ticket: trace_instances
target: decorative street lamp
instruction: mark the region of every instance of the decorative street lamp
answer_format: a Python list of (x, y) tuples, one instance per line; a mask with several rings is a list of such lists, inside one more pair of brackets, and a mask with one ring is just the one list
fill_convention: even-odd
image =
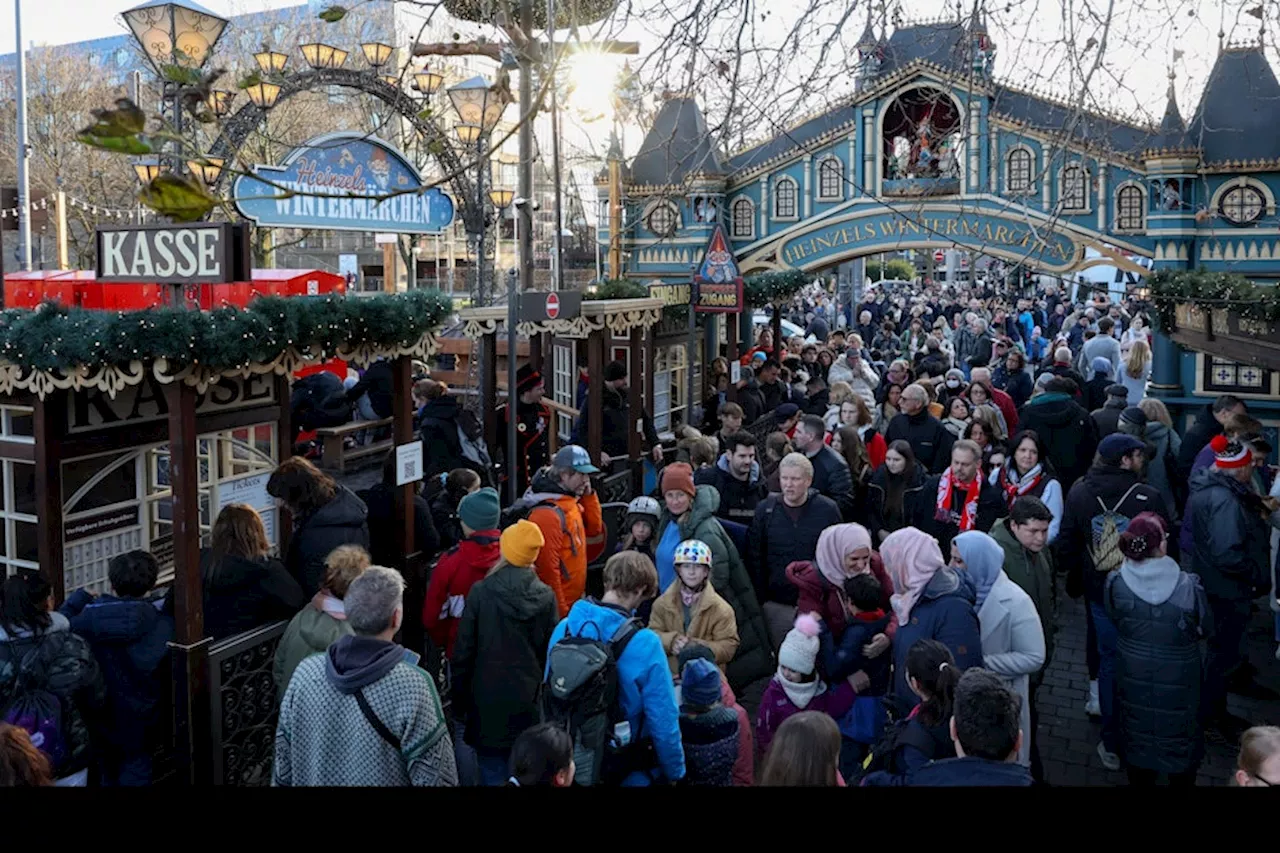
[(394, 50), (393, 46), (383, 43), (377, 42), (361, 43), (361, 48), (369, 65), (374, 68), (380, 68), (388, 62)]
[(187, 165), (192, 174), (201, 179), (206, 186), (211, 186), (216, 183), (225, 165), (225, 159), (216, 157), (204, 157), (199, 159), (188, 160)]
[(506, 188), (494, 188), (489, 191), (489, 198), (495, 207), (502, 210), (510, 206), (514, 198), (514, 191)]
[(497, 125), (508, 103), (508, 99), (502, 94), (494, 91), (493, 87), (482, 77), (477, 76), (447, 89), (448, 94), (454, 108), (463, 123), (479, 125), (485, 133), (491, 132)]
[(157, 72), (163, 75), (163, 67), (174, 64), (197, 69), (204, 66), (229, 22), (190, 0), (152, 0), (122, 13), (124, 19), (134, 37)]
[(430, 96), (435, 94), (443, 83), (444, 79), (443, 75), (436, 72), (430, 71), (426, 66), (420, 71), (414, 73), (414, 85), (420, 93), (426, 96)]
[(254, 57), (259, 67), (263, 73), (279, 73), (283, 71), (286, 66), (288, 59), (288, 55), (280, 52), (268, 49), (264, 45), (264, 50), (260, 52), (255, 53)]
[(271, 109), (276, 103), (282, 88), (277, 84), (261, 81), (255, 84), (246, 88), (246, 92), (250, 100), (254, 105), (263, 109)]
[(224, 118), (230, 113), (235, 95), (234, 91), (216, 89), (212, 89), (206, 102), (217, 118)]
[(455, 132), (459, 140), (462, 144), (470, 146), (476, 144), (481, 135), (482, 130), (479, 125), (467, 123), (460, 123), (454, 126)]
[(379, 75), (379, 79), (388, 85), (394, 88), (398, 87), (400, 82), (400, 77), (397, 75)]
[(167, 165), (156, 158), (138, 158), (133, 163), (133, 167), (140, 183), (148, 185), (162, 174), (168, 171)]
[(345, 62), (349, 52), (333, 46), (321, 43), (310, 43), (301, 45), (301, 50), (306, 61), (313, 68), (318, 70), (340, 68)]

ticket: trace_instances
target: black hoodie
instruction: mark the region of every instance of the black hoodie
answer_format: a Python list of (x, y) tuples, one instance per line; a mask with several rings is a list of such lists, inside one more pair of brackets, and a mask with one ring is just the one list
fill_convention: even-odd
[(1057, 393), (1046, 393), (1032, 398), (1020, 412), (1019, 425), (1021, 430), (1034, 430), (1040, 438), (1048, 458), (1058, 473), (1063, 489), (1068, 490), (1089, 468), (1093, 461), (1098, 442), (1096, 425), (1090, 415), (1069, 395)]
[(1179, 478), (1186, 480), (1190, 477), (1195, 460), (1200, 451), (1217, 435), (1222, 434), (1223, 428), (1214, 415), (1212, 404), (1208, 404), (1200, 410), (1194, 423), (1184, 433), (1176, 464)]
[(930, 474), (939, 474), (950, 465), (952, 447), (956, 439), (937, 419), (931, 415), (926, 407), (912, 416), (904, 412), (897, 415), (891, 420), (885, 434), (886, 444), (898, 439), (906, 440), (911, 446), (918, 464)]

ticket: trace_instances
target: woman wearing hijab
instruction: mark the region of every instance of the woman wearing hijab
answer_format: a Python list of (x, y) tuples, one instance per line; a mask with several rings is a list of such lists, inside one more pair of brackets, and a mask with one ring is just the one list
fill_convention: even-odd
[[(786, 569), (787, 579), (799, 589), (798, 613), (817, 612), (837, 639), (843, 634), (847, 622), (843, 584), (846, 578), (865, 573), (871, 573), (882, 586), (881, 608), (888, 611), (893, 588), (880, 556), (873, 551), (870, 532), (857, 522), (830, 526), (820, 534), (816, 547), (815, 561), (793, 562)], [(891, 620), (887, 633), (888, 639), (892, 639), (897, 628), (896, 620)]]
[(1103, 601), (1117, 632), (1115, 709), (1119, 732), (1118, 753), (1124, 761), (1131, 786), (1153, 786), (1160, 772), (1167, 775), (1170, 786), (1193, 786), (1203, 754), (1203, 739), (1198, 717), (1201, 700), (1202, 670), (1198, 646), (1208, 619), (1207, 599), (1197, 576), (1182, 572), (1177, 561), (1167, 555), (1167, 533), (1162, 517), (1146, 511), (1133, 518), (1118, 540), (1124, 559), (1119, 570), (1108, 577)]
[(993, 538), (983, 532), (969, 531), (954, 538), (951, 547), (951, 566), (965, 572), (976, 588), (975, 606), (980, 624), (983, 667), (1003, 677), (1022, 700), (1020, 722), (1023, 737), (1018, 756), (1018, 763), (1030, 768), (1034, 731), (1031, 720), (1030, 678), (1046, 664), (1045, 639), (1038, 612), (1033, 601), (1003, 570), (1004, 550)]
[(890, 603), (899, 623), (894, 642), (894, 685), (890, 700), (897, 716), (904, 717), (918, 702), (906, 681), (906, 654), (918, 640), (931, 639), (944, 643), (955, 658), (955, 665), (962, 670), (983, 664), (979, 620), (974, 605), (976, 595), (973, 582), (965, 576), (946, 566), (936, 539), (913, 526), (890, 533), (882, 544), (880, 553), (895, 590)]

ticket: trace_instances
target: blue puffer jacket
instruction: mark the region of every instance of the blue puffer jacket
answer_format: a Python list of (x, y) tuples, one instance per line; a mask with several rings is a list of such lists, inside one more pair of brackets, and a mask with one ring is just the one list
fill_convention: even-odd
[[(657, 635), (649, 629), (643, 629), (632, 638), (617, 663), (621, 710), (630, 724), (633, 742), (647, 737), (653, 742), (661, 775), (666, 781), (679, 781), (685, 776), (685, 762), (676, 700), (667, 656)], [(567, 617), (556, 626), (548, 646), (548, 657), (551, 648), (568, 634), (609, 641), (629, 615), (619, 607), (587, 598), (574, 603)], [(650, 785), (653, 780), (640, 773), (633, 773), (624, 783), (625, 787)]]
[(908, 777), (908, 786), (924, 787), (928, 786), (949, 787), (1029, 787), (1033, 782), (1029, 770), (1017, 763), (1001, 762), (967, 756), (932, 762), (919, 769)]
[(911, 610), (907, 624), (900, 624), (893, 642), (894, 662), (893, 703), (897, 715), (903, 717), (920, 701), (907, 685), (906, 670), (907, 653), (916, 642), (923, 639), (937, 640), (949, 648), (960, 671), (983, 664), (979, 620), (975, 610), (976, 594), (973, 583), (965, 573), (944, 569), (935, 575)]
[(87, 640), (101, 667), (107, 690), (107, 712), (104, 719), (103, 737), (122, 751), (138, 751), (148, 747), (148, 735), (157, 722), (157, 709), (168, 678), (162, 666), (168, 659), (168, 642), (174, 635), (173, 622), (162, 610), (159, 602), (142, 599), (122, 599), (104, 594), (95, 599), (83, 590), (77, 590), (63, 605), (60, 612), (69, 618), (72, 631)]

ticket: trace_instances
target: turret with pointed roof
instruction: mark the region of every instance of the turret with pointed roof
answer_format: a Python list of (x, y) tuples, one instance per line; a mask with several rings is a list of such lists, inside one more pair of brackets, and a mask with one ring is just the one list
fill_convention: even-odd
[(1228, 47), (1219, 53), (1209, 77), (1199, 105), (1187, 129), (1188, 141), (1203, 150), (1203, 160), (1206, 164), (1231, 162), (1246, 163), (1253, 161), (1273, 162), (1280, 158), (1280, 144), (1274, 130), (1280, 123), (1280, 85), (1261, 46), (1255, 43)]
[(1181, 114), (1177, 103), (1175, 86), (1176, 74), (1172, 68), (1169, 73), (1166, 108), (1157, 133), (1151, 138), (1146, 149), (1148, 156), (1155, 153), (1186, 153), (1195, 151), (1196, 147), (1188, 137), (1187, 128)]
[(695, 99), (688, 97), (670, 97), (662, 105), (630, 166), (630, 182), (637, 185), (674, 186), (686, 184), (695, 177), (724, 176), (727, 172), (718, 155), (718, 144), (711, 135), (704, 116)]

